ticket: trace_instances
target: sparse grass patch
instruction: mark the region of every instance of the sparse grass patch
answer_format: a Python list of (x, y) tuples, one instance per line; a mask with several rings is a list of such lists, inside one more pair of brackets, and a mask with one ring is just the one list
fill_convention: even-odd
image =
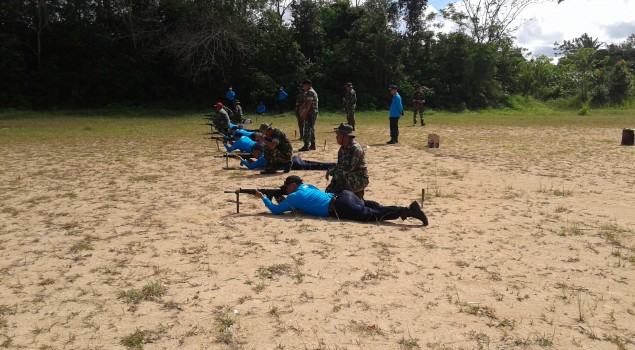
[(480, 305), (479, 303), (467, 302), (459, 302), (458, 304), (460, 312), (476, 316), (481, 316), (479, 317), (485, 316), (491, 319), (495, 319), (497, 318), (495, 314), (494, 309), (490, 307)]
[(268, 267), (259, 267), (256, 271), (256, 275), (262, 278), (273, 279), (279, 276), (286, 275), (290, 275), (293, 269), (290, 264), (276, 264)]
[(124, 346), (130, 349), (142, 349), (145, 342), (145, 338), (149, 331), (143, 331), (138, 329), (132, 333), (122, 338), (121, 343)]
[(161, 178), (161, 175), (141, 175), (137, 176), (131, 176), (128, 178), (130, 182), (149, 182), (153, 183), (158, 181), (159, 178)]
[(125, 291), (121, 291), (118, 296), (118, 298), (123, 299), (128, 303), (133, 304), (137, 304), (145, 300), (157, 300), (161, 298), (165, 293), (167, 289), (164, 286), (157, 282), (150, 282), (145, 286), (141, 289), (132, 289)]

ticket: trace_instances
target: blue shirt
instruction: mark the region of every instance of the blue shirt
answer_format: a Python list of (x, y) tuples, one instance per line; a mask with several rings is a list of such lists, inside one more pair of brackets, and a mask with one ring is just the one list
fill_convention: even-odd
[(237, 149), (243, 152), (247, 152), (251, 153), (253, 146), (257, 143), (249, 138), (250, 137), (245, 136), (241, 136), (238, 140), (234, 141), (232, 145), (228, 147), (227, 143), (224, 143), (225, 149), (229, 152), (233, 151)]
[(226, 92), (226, 100), (232, 102), (230, 101), (234, 101), (235, 97), (235, 92), (231, 90)]
[(284, 90), (280, 90), (278, 94), (278, 100), (281, 101), (285, 101), (288, 96), (288, 95)]
[(264, 113), (266, 110), (266, 108), (264, 104), (259, 104), (258, 106), (257, 104), (256, 112), (259, 113)]
[(247, 131), (248, 130), (238, 128), (234, 130), (234, 135), (238, 136), (242, 136), (251, 137), (251, 135), (255, 132)]
[(264, 195), (262, 199), (265, 205), (273, 214), (278, 215), (294, 209), (298, 209), (315, 216), (325, 217), (329, 216), (328, 207), (334, 194), (330, 193), (326, 193), (318, 189), (312, 185), (301, 184), (296, 191), (288, 195), (284, 201), (278, 205), (274, 204)]
[(241, 160), (241, 164), (242, 164), (248, 169), (252, 170), (265, 167), (265, 162), (264, 155), (263, 153), (255, 162), (251, 163), (250, 163), (245, 160)]
[(403, 111), (403, 107), (401, 98), (399, 94), (397, 93), (396, 92), (394, 96), (393, 94), (392, 102), (390, 108), (390, 118), (400, 118), (402, 114)]

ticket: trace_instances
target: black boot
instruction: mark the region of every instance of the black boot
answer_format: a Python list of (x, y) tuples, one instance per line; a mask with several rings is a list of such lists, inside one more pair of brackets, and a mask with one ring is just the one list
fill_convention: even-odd
[(284, 174), (285, 173), (289, 173), (291, 169), (293, 163), (294, 162), (290, 161), (285, 166), (283, 169)]
[(401, 213), (400, 216), (403, 220), (406, 217), (412, 217), (421, 220), (423, 224), (423, 226), (428, 226), (428, 219), (424, 212), (422, 210), (420, 206), (417, 201), (413, 201), (408, 208)]
[(309, 150), (309, 146), (306, 142), (303, 147), (298, 150), (300, 152), (308, 151)]
[(309, 150), (316, 150), (316, 146), (315, 142), (312, 142), (310, 145)]

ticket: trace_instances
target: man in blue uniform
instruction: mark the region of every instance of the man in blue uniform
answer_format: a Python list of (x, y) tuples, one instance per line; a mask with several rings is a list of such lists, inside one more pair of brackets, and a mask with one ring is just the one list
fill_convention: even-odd
[(257, 190), (254, 196), (262, 199), (263, 203), (273, 214), (277, 215), (297, 209), (316, 216), (325, 217), (335, 217), (341, 219), (368, 222), (378, 222), (400, 218), (404, 220), (410, 217), (421, 220), (424, 227), (428, 225), (428, 219), (416, 201), (412, 202), (409, 207), (391, 206), (383, 206), (376, 202), (360, 200), (354, 193), (346, 190), (337, 195), (321, 191), (312, 185), (304, 184), (299, 176), (292, 175), (287, 177), (281, 188), (288, 196), (277, 205)]

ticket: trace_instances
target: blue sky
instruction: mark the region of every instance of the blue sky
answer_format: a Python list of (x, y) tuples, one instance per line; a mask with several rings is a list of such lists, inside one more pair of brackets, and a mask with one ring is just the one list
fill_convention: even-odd
[[(517, 45), (528, 49), (532, 52), (534, 57), (544, 54), (550, 57), (554, 56), (553, 47), (555, 42), (561, 43), (565, 40), (569, 40), (579, 37), (585, 33), (601, 42), (612, 43), (621, 43), (631, 34), (635, 34), (635, 0), (565, 0), (561, 4), (551, 1), (538, 4), (533, 4), (527, 7), (522, 14), (522, 19), (532, 19), (523, 25), (515, 34)], [(429, 9), (441, 9), (451, 2), (461, 2), (463, 1), (429, 0), (428, 5)], [(446, 31), (451, 29), (446, 26)]]

